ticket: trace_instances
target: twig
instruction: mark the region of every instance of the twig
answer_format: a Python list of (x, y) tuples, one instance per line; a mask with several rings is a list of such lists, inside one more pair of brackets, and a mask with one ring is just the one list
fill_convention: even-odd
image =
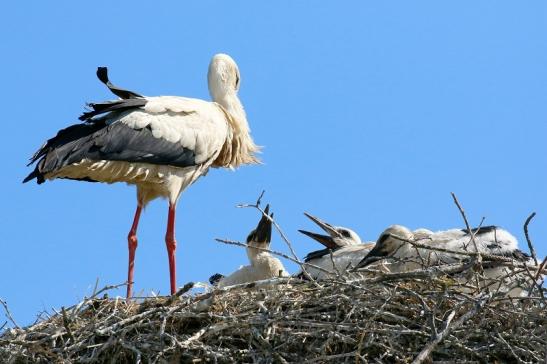
[(71, 341), (71, 343), (75, 343), (76, 341), (73, 334), (71, 329), (69, 325), (69, 320), (64, 307), (61, 307), (62, 318), (63, 320), (63, 324)]
[(459, 328), (463, 324), (469, 319), (478, 313), (487, 300), (484, 296), (483, 298), (478, 301), (472, 309), (468, 311), (455, 321), (453, 325), (451, 325), (452, 319), (454, 318), (456, 311), (452, 310), (446, 320), (443, 330), (435, 336), (435, 338), (428, 343), (416, 357), (411, 364), (417, 364), (422, 363), (430, 356), (432, 352), (439, 343), (455, 329)]
[(547, 268), (547, 255), (539, 266), (535, 279), (537, 281), (545, 268)]
[(502, 335), (498, 332), (496, 336), (510, 351), (514, 358), (520, 363), (525, 363), (515, 352), (512, 346), (504, 339)]
[(533, 245), (529, 236), (528, 227), (528, 226), (532, 219), (536, 216), (536, 212), (533, 212), (526, 220), (524, 226), (524, 231), (531, 255), (534, 261), (536, 266), (538, 265), (538, 262), (535, 250)]
[(193, 282), (188, 282), (173, 295), (168, 299), (168, 304), (171, 304), (181, 296), (185, 293), (189, 291), (194, 287), (195, 283)]
[(259, 209), (260, 207), (261, 201), (265, 193), (265, 190), (262, 190), (261, 194), (260, 194), (255, 203), (256, 204), (239, 204), (235, 206), (238, 208), (246, 208), (250, 207), (257, 208)]
[(3, 306), (7, 317), (13, 324), (17, 329), (20, 329), (20, 327), (15, 321), (13, 318), (9, 309), (6, 302), (1, 299), (0, 298), (0, 303)]
[(467, 230), (468, 230), (475, 249), (475, 252), (479, 253), (479, 255), (477, 255), (477, 258), (479, 262), (481, 261), (481, 257), (476, 242), (475, 238), (475, 234), (472, 230), (469, 224), (465, 213), (456, 196), (452, 191), (451, 194), (455, 203), (461, 214), (466, 226)]
[(99, 277), (97, 277), (96, 280), (92, 294), (92, 296), (95, 296), (98, 288), (99, 281)]
[(261, 201), (265, 193), (265, 190), (263, 190), (258, 198), (256, 202), (256, 206), (259, 207), (261, 203)]
[[(466, 226), (467, 230), (471, 236), (471, 240), (473, 244), (477, 256), (473, 258), (478, 266), (482, 263), (482, 257), (477, 245), (475, 237), (476, 232), (473, 231), (470, 226), (465, 213), (456, 196), (452, 191), (451, 194), (453, 199), (461, 214)], [(479, 290), (480, 285), (480, 281), (477, 273), (475, 271), (474, 277), (477, 290)], [(484, 219), (481, 222), (482, 225), (482, 222)]]
[(299, 265), (301, 269), (303, 274), (305, 275), (307, 279), (311, 281), (316, 285), (318, 286), (318, 285), (315, 280), (307, 271), (305, 267), (306, 264), (299, 259), (289, 240), (281, 228), (276, 221), (269, 216), (265, 214), (263, 210), (259, 208), (258, 208), (262, 213), (263, 215), (268, 216), (268, 217), (272, 222), (284, 242), (285, 242), (289, 249), (294, 259), (293, 261)]

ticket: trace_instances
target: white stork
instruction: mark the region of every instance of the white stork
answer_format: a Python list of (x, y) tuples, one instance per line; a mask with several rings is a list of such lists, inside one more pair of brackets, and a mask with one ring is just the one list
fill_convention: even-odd
[(176, 292), (175, 235), (175, 214), (177, 201), (184, 190), (212, 167), (235, 168), (243, 164), (260, 163), (255, 155), (259, 150), (252, 140), (245, 112), (237, 94), (240, 84), (240, 75), (237, 65), (229, 55), (217, 54), (211, 60), (208, 72), (208, 84), (212, 102), (197, 99), (173, 96), (145, 97), (112, 85), (108, 79), (106, 68), (98, 68), (97, 76), (120, 100), (91, 104), (92, 111), (84, 113), (80, 118), (84, 123), (70, 126), (60, 131), (34, 154), (29, 165), (37, 161), (36, 168), (25, 178), (24, 183), (36, 178), (38, 184), (57, 178), (111, 183), (120, 182), (137, 185), (137, 207), (128, 237), (129, 259), (127, 287), (127, 298), (132, 296), (134, 259), (137, 242), (137, 229), (142, 209), (150, 201), (159, 197), (167, 198), (169, 202), (167, 229), (165, 238), (169, 262), (171, 295)]
[[(403, 272), (443, 264), (458, 263), (469, 256), (413, 246), (410, 242), (414, 242), (428, 247), (457, 252), (476, 252), (471, 236), (471, 232), (466, 229), (451, 229), (444, 231), (433, 232), (427, 229), (419, 229), (412, 231), (402, 225), (393, 225), (386, 229), (379, 237), (374, 248), (369, 253), (356, 267), (361, 268), (383, 259), (389, 259), (393, 263), (383, 266), (394, 272)], [(497, 226), (485, 226), (472, 229), (478, 251), (483, 254), (510, 258), (519, 263), (533, 264), (529, 255), (518, 249), (518, 241), (511, 233)], [(516, 280), (523, 280), (524, 274), (519, 274), (511, 278), (509, 267), (495, 265), (491, 268), (484, 268), (484, 276), (489, 279), (501, 280), (511, 295), (518, 295), (523, 291), (516, 288)]]
[[(374, 246), (373, 242), (363, 243), (357, 233), (350, 229), (345, 227), (331, 225), (312, 215), (304, 213), (307, 217), (315, 223), (329, 235), (324, 235), (302, 230), (298, 230), (303, 234), (307, 235), (325, 246), (327, 248), (311, 252), (304, 258), (304, 261), (324, 269), (332, 273), (345, 271), (351, 267), (355, 267), (369, 252)], [(314, 279), (319, 280), (324, 278), (328, 275), (323, 271), (307, 266), (306, 270)]]
[[(223, 287), (277, 277), (281, 276), (285, 278), (288, 274), (280, 260), (272, 256), (272, 254), (260, 249), (269, 249), (271, 240), (272, 222), (267, 216), (263, 215), (255, 229), (251, 231), (246, 240), (247, 244), (246, 249), (250, 264), (242, 267), (228, 276), (224, 277), (218, 273), (209, 278), (211, 284), (215, 284), (219, 287)], [(264, 210), (266, 215), (269, 213), (269, 204)], [(269, 217), (273, 219), (273, 212)]]

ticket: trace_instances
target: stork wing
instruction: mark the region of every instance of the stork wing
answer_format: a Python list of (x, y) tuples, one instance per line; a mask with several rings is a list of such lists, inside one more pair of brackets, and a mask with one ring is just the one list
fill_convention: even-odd
[(121, 98), (121, 100), (107, 101), (96, 103), (89, 103), (88, 106), (93, 109), (84, 113), (78, 118), (83, 121), (90, 120), (95, 116), (114, 111), (120, 111), (127, 110), (146, 105), (147, 101), (142, 95), (116, 86), (111, 83), (108, 77), (108, 71), (107, 67), (98, 67), (96, 74), (99, 80), (108, 87), (112, 93)]
[(115, 111), (119, 112), (145, 106), (147, 102), (147, 100), (143, 98), (136, 98), (132, 99), (126, 99), (110, 101), (106, 101), (98, 103), (89, 103), (88, 106), (94, 110), (84, 112), (79, 118), (79, 120), (86, 121), (92, 121), (93, 117)]
[(108, 71), (107, 67), (98, 67), (97, 71), (97, 75), (98, 79), (108, 87), (111, 92), (122, 99), (143, 98), (143, 96), (139, 94), (116, 86), (111, 83), (108, 77)]
[[(520, 261), (528, 261), (530, 257), (525, 253), (518, 249), (518, 242), (514, 236), (506, 230), (500, 227), (492, 225), (493, 226), (484, 226), (471, 229), (480, 252), (488, 254), (508, 257)], [(455, 250), (460, 250), (473, 251), (474, 249), (471, 239), (471, 232), (467, 229), (452, 229), (447, 231), (437, 232), (432, 234), (431, 239), (437, 243), (441, 242), (445, 244), (448, 249)]]
[(152, 111), (140, 108), (126, 109), (122, 112), (114, 111), (103, 117), (81, 124), (74, 125), (62, 130), (53, 138), (47, 141), (33, 156), (30, 163), (38, 162), (34, 171), (25, 178), (24, 182), (37, 178), (38, 183), (44, 182), (46, 174), (59, 171), (66, 166), (86, 160), (101, 160), (135, 162), (181, 167), (187, 167), (203, 163), (219, 151), (226, 135), (226, 125), (222, 111), (213, 104), (199, 100), (167, 97), (143, 99), (156, 108)]

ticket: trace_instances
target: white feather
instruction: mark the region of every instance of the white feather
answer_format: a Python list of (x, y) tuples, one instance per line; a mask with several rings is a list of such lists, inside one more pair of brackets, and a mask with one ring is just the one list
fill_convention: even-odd
[(374, 245), (370, 243), (365, 244), (351, 245), (345, 246), (337, 250), (332, 253), (332, 260), (330, 254), (327, 254), (319, 258), (313, 259), (307, 262), (328, 271), (330, 273), (327, 273), (321, 270), (308, 266), (305, 269), (314, 279), (319, 280), (323, 279), (338, 273), (343, 274), (348, 270), (356, 266), (369, 252)]
[[(458, 263), (470, 256), (416, 247), (406, 241), (416, 242), (425, 246), (459, 252), (475, 252), (475, 246), (469, 234), (459, 229), (453, 229), (435, 232), (425, 229), (419, 229), (412, 232), (406, 227), (398, 225), (392, 225), (382, 233), (375, 248), (382, 252), (393, 261), (389, 264), (383, 265), (393, 272), (403, 272), (441, 264), (447, 264)], [(516, 268), (499, 266), (492, 268), (487, 268), (483, 271), (485, 279), (481, 281), (481, 285), (493, 286), (494, 290), (498, 288), (512, 296), (520, 296), (523, 292), (522, 287), (530, 286), (533, 282), (523, 273), (511, 274)], [(510, 256), (518, 253), (518, 241), (512, 234), (502, 228), (497, 228), (491, 231), (480, 233), (474, 237), (477, 248), (480, 253), (491, 255)], [(465, 283), (473, 284), (472, 277), (459, 275), (458, 280)], [(530, 264), (530, 261), (520, 263)]]
[[(269, 252), (256, 250), (249, 246), (247, 250), (250, 262), (250, 265), (241, 267), (230, 275), (221, 279), (218, 283), (218, 287), (223, 287), (277, 277), (286, 277), (289, 275), (280, 260), (272, 256)], [(263, 247), (268, 248), (269, 244)]]

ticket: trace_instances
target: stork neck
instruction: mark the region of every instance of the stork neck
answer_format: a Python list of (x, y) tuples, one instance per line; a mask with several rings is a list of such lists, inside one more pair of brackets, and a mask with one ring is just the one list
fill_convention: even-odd
[(213, 97), (213, 101), (222, 106), (223, 110), (226, 114), (228, 126), (228, 134), (223, 146), (217, 158), (212, 165), (214, 167), (223, 167), (236, 168), (242, 164), (259, 163), (259, 159), (254, 154), (258, 152), (259, 147), (255, 145), (251, 137), (249, 127), (244, 109), (235, 92), (229, 92), (221, 95), (216, 95), (212, 92)]
[(241, 126), (242, 131), (248, 131), (248, 124), (245, 111), (239, 99), (236, 94), (227, 93), (221, 97), (215, 98), (214, 101), (223, 106), (226, 110), (233, 118), (237, 120), (237, 121)]
[(247, 248), (247, 254), (251, 265), (255, 265), (257, 262), (258, 256), (260, 256), (263, 258), (267, 258), (271, 257), (270, 253), (266, 251), (253, 248), (256, 246), (263, 248), (267, 248), (269, 247), (262, 244), (260, 244), (251, 242)]

